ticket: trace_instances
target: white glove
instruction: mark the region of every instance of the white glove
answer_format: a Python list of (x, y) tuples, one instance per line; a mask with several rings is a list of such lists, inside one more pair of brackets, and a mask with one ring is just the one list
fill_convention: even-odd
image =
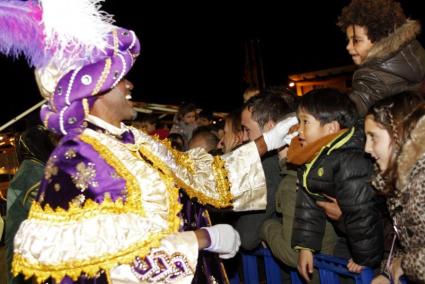
[(292, 133), (288, 135), (290, 128), (298, 123), (295, 113), (293, 113), (289, 116), (278, 123), (271, 129), (263, 134), (264, 140), (267, 146), (267, 150), (270, 151), (281, 147), (289, 143), (293, 137), (299, 134), (297, 133)]
[(220, 258), (226, 259), (234, 257), (238, 251), (241, 243), (239, 234), (231, 225), (225, 224), (219, 224), (209, 227), (203, 227), (209, 234), (211, 242), (210, 246), (204, 250), (218, 253)]

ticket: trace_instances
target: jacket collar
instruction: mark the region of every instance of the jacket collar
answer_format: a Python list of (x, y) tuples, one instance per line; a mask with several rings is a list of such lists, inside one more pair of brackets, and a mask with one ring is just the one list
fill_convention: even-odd
[(415, 39), (420, 32), (421, 29), (420, 22), (408, 19), (405, 24), (396, 29), (393, 33), (377, 42), (373, 46), (369, 52), (367, 57), (364, 62), (363, 65), (376, 59), (377, 60), (385, 58), (392, 55), (399, 50), (405, 45)]
[(425, 117), (422, 117), (418, 122), (416, 126), (410, 134), (410, 137), (403, 146), (400, 154), (397, 160), (397, 172), (398, 176), (397, 185), (397, 189), (401, 190), (407, 185), (411, 171), (419, 159), (423, 159), (423, 155), (425, 154)]
[(334, 134), (326, 136), (313, 143), (306, 146), (302, 147), (300, 142), (298, 136), (293, 139), (290, 144), (287, 157), (288, 162), (297, 165), (309, 164), (313, 164), (316, 159), (324, 152), (327, 156), (333, 151), (341, 148), (347, 145), (353, 136), (355, 131), (355, 126), (350, 129), (344, 129)]

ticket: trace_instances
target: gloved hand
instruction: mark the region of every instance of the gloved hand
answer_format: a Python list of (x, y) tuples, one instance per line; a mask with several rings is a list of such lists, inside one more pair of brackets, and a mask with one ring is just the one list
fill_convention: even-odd
[(288, 117), (277, 123), (275, 127), (268, 131), (263, 134), (264, 140), (267, 146), (267, 150), (270, 151), (281, 147), (289, 143), (293, 137), (299, 134), (297, 133), (292, 133), (288, 135), (290, 128), (298, 123), (295, 112)]
[(219, 224), (209, 227), (203, 227), (209, 234), (211, 242), (210, 246), (204, 250), (218, 253), (220, 258), (226, 259), (234, 257), (238, 251), (241, 243), (239, 234), (231, 225), (225, 224)]

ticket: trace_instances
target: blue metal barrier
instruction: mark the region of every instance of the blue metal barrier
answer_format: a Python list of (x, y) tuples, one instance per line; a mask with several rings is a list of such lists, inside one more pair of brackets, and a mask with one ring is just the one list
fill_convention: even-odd
[[(356, 284), (369, 284), (373, 278), (374, 274), (373, 270), (367, 266), (360, 274), (349, 272), (347, 268), (346, 268), (348, 261), (342, 258), (320, 254), (316, 254), (314, 257), (314, 266), (319, 272), (320, 282), (324, 284), (339, 284), (339, 276), (344, 276), (352, 278)], [(249, 253), (250, 254), (242, 252), (243, 278), (243, 284), (260, 284), (258, 270), (257, 257), (262, 257), (264, 260), (265, 271), (267, 284), (281, 284), (281, 271), (278, 263), (271, 253), (269, 249), (265, 248), (261, 248)], [(296, 270), (290, 270), (292, 284), (305, 284)], [(231, 283), (239, 283), (239, 278), (236, 274), (235, 278), (231, 278)], [(407, 284), (408, 282), (403, 277), (400, 279), (402, 284)]]
[(355, 273), (349, 272), (347, 268), (346, 268), (348, 261), (344, 259), (337, 257), (327, 255), (317, 254), (314, 258), (314, 266), (319, 270), (319, 274), (321, 283), (339, 283), (339, 275), (349, 276), (349, 277), (353, 278), (356, 284), (367, 284), (371, 283), (374, 275), (374, 271), (369, 267), (365, 267), (361, 273)]
[[(256, 284), (260, 283), (259, 279), (257, 259), (259, 257), (263, 258), (264, 262), (265, 271), (266, 277), (266, 283), (271, 284), (276, 284), (281, 283), (281, 279), (280, 268), (278, 262), (274, 258), (269, 249), (264, 248), (260, 248), (248, 254), (248, 253), (241, 252), (242, 257), (243, 273), (243, 284)], [(239, 277), (236, 275), (230, 279), (231, 284), (239, 283)]]

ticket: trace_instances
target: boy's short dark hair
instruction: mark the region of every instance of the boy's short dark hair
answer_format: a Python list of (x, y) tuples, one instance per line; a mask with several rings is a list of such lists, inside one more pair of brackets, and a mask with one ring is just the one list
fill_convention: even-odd
[(312, 115), (315, 119), (319, 120), (322, 125), (336, 120), (340, 125), (341, 128), (349, 128), (355, 125), (358, 118), (358, 115), (354, 104), (347, 95), (335, 89), (326, 88), (310, 91), (301, 98), (298, 108), (298, 110), (302, 109)]

